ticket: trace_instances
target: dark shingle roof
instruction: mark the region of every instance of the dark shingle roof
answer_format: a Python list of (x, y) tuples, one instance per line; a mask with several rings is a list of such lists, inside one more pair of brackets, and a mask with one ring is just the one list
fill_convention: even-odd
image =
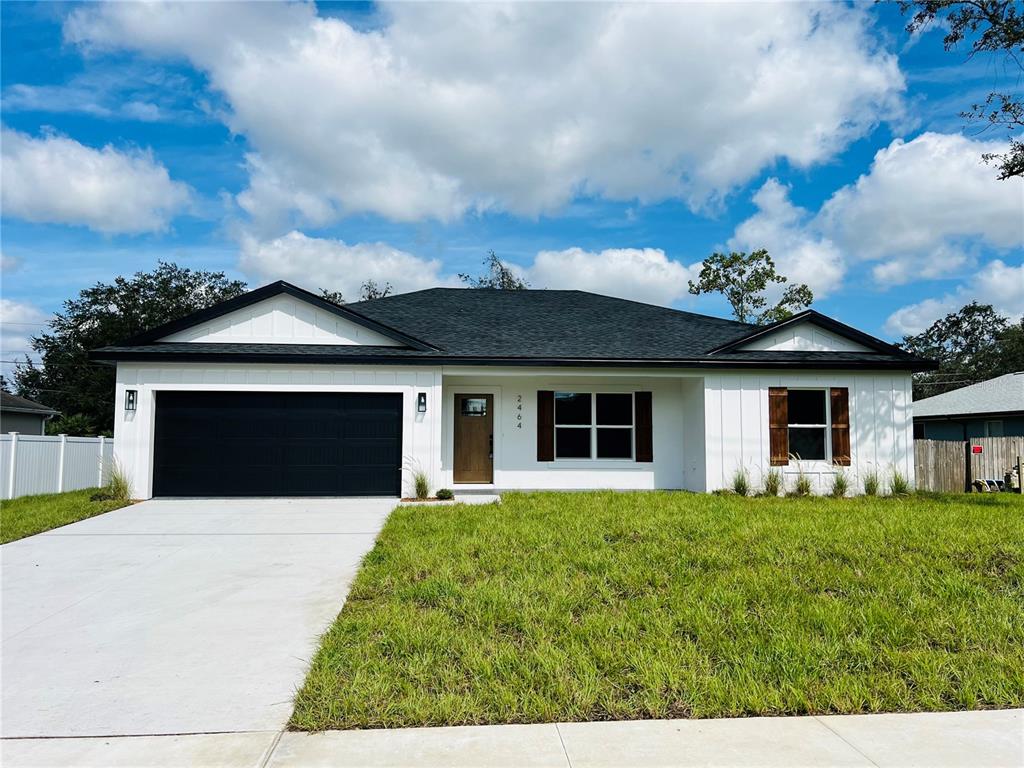
[[(863, 367), (921, 369), (930, 365), (877, 340), (875, 351), (858, 353), (735, 351), (736, 342), (764, 330), (758, 326), (580, 291), (465, 289), (437, 288), (345, 305), (344, 314), (372, 327), (389, 329), (398, 346), (168, 342), (157, 341), (161, 333), (149, 332), (119, 345), (94, 351), (90, 357), (100, 360), (157, 360), (241, 362), (316, 362), (446, 364), (561, 365), (680, 365), (706, 367)], [(308, 292), (281, 282), (251, 292), (263, 296), (271, 295), (275, 287), (303, 298)], [(860, 333), (814, 313), (807, 313), (812, 321), (831, 323), (854, 334)], [(194, 323), (223, 311), (217, 306), (193, 316)], [(189, 325), (189, 317), (172, 324), (175, 329)], [(252, 303), (249, 293), (233, 302)]]
[(582, 291), (436, 288), (348, 305), (351, 309), (378, 322), (393, 325), (450, 354), (476, 356), (599, 358), (603, 359), (684, 358), (696, 356), (748, 334), (755, 326)]
[(0, 391), (0, 410), (12, 412), (31, 413), (36, 413), (44, 415), (55, 415), (59, 412), (49, 407), (19, 396), (5, 392)]

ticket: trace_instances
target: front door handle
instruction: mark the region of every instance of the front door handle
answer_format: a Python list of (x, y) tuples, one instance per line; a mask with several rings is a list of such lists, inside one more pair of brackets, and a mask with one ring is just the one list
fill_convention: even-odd
[(489, 459), (493, 459), (493, 434), (492, 434), (490, 435), (489, 436)]

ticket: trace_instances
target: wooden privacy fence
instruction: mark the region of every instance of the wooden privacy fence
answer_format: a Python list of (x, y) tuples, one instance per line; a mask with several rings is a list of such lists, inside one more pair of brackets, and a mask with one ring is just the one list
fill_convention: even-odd
[(0, 498), (9, 499), (27, 495), (68, 491), (104, 485), (113, 457), (114, 442), (111, 438), (97, 437), (44, 436), (10, 433), (0, 435)]
[(914, 440), (916, 487), (922, 490), (946, 492), (961, 492), (967, 490), (969, 483), (976, 479), (1003, 480), (1005, 473), (1015, 465), (1019, 456), (1024, 456), (1024, 436), (1006, 437), (972, 438), (967, 441)]

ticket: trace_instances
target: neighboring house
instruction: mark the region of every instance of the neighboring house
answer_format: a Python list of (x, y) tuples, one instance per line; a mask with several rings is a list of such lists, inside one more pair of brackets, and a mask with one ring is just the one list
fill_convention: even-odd
[(1016, 372), (917, 401), (914, 405), (914, 434), (916, 439), (949, 440), (961, 441), (977, 437), (1024, 436), (1024, 372)]
[(0, 432), (4, 433), (15, 432), (28, 435), (44, 435), (46, 422), (50, 419), (59, 414), (59, 412), (46, 406), (6, 392), (0, 392)]
[(410, 491), (412, 471), (425, 471), (434, 487), (451, 486), (461, 490), (606, 488), (711, 490), (730, 486), (736, 470), (745, 469), (755, 485), (772, 465), (791, 477), (801, 469), (823, 490), (836, 471), (897, 470), (913, 479), (911, 372), (935, 366), (812, 310), (764, 328), (580, 291), (537, 290), (433, 289), (341, 306), (284, 282), (277, 282), (92, 354), (93, 359), (117, 364), (115, 435), (118, 459), (134, 482), (133, 496), (392, 495)]

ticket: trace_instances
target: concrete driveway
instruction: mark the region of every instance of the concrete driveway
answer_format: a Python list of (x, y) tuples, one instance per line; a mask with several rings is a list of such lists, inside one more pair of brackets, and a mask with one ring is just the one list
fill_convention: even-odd
[(296, 500), (153, 500), (2, 546), (2, 737), (137, 735), (279, 730), (290, 716), (294, 691), (300, 685), (319, 636), (339, 612), (361, 558), (371, 547), (395, 500), (366, 499)]

